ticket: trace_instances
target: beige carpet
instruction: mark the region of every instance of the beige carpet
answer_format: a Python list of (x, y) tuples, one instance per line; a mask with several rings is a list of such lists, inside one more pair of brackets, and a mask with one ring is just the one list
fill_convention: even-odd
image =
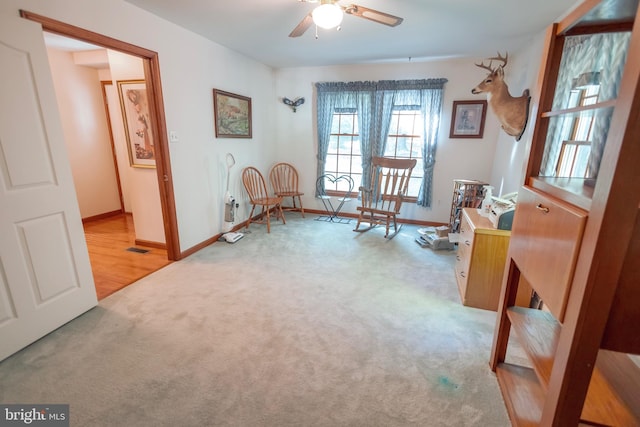
[(72, 426), (509, 426), (509, 422), (494, 374), (487, 368), (496, 313), (461, 306), (453, 273), (455, 252), (424, 249), (414, 242), (416, 227), (406, 226), (394, 240), (384, 240), (382, 228), (361, 234), (352, 232), (353, 224), (337, 224), (314, 220), (313, 213), (305, 220), (291, 212), (286, 225), (274, 224), (269, 235), (263, 225), (252, 225), (245, 238), (234, 244), (218, 243), (169, 266), (103, 300), (99, 306), (13, 356), (0, 363), (0, 403), (69, 403)]

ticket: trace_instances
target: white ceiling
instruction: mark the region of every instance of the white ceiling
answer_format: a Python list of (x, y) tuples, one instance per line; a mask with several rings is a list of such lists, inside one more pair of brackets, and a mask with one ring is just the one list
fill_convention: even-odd
[[(515, 51), (527, 43), (531, 36), (538, 34), (575, 4), (575, 0), (354, 0), (356, 4), (402, 17), (405, 22), (394, 28), (353, 16), (345, 15), (340, 31), (319, 29), (317, 40), (314, 25), (300, 38), (291, 38), (287, 35), (317, 4), (295, 0), (125, 0), (130, 3), (186, 28), (224, 46), (275, 68), (401, 61), (468, 56), (475, 57), (494, 56), (497, 51)], [(349, 5), (349, 1), (343, 0), (338, 4)]]

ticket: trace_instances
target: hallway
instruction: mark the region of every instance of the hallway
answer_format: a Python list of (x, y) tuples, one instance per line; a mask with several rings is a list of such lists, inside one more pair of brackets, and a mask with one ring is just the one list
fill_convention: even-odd
[[(84, 224), (85, 234), (98, 300), (102, 299), (143, 277), (171, 263), (167, 258), (167, 253), (165, 249), (135, 245), (135, 236), (133, 220), (131, 214), (122, 214), (111, 217), (88, 222)], [(131, 248), (149, 251), (144, 253), (128, 250)]]

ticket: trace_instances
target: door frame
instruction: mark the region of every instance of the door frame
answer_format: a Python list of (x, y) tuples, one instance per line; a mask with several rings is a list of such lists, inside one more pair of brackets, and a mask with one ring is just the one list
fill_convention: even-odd
[(168, 259), (174, 261), (181, 259), (175, 203), (175, 198), (173, 189), (167, 132), (162, 91), (158, 53), (141, 47), (137, 46), (75, 26), (24, 10), (20, 10), (20, 17), (42, 24), (43, 30), (83, 41), (134, 56), (139, 57), (143, 60), (145, 80), (149, 97), (150, 118), (153, 134), (157, 136), (156, 167)]

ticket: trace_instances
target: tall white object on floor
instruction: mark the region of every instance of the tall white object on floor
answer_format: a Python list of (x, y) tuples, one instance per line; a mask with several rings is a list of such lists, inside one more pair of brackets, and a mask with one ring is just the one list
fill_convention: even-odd
[(226, 153), (227, 175), (227, 182), (226, 191), (224, 199), (224, 221), (222, 229), (223, 232), (229, 232), (233, 229), (235, 213), (236, 204), (236, 200), (231, 194), (229, 190), (230, 176), (230, 170), (235, 164), (235, 159), (231, 153)]

